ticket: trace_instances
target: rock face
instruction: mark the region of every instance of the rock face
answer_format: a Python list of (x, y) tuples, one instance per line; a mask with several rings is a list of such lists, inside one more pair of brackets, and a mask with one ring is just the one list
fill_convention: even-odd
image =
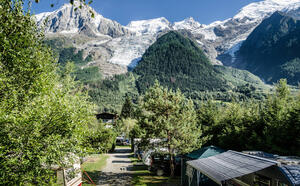
[(246, 41), (242, 44), (240, 49), (236, 53), (236, 59), (229, 65), (239, 68), (245, 69), (259, 76), (268, 83), (272, 83), (276, 82), (281, 78), (287, 78), (289, 84), (297, 85), (300, 79), (300, 56), (299, 52), (300, 48), (300, 21), (298, 16), (292, 17), (295, 12), (291, 13), (289, 12), (285, 13), (281, 12), (276, 12), (262, 22), (249, 36)]
[[(86, 55), (92, 54), (95, 61), (93, 64), (101, 63), (105, 64), (109, 63), (125, 67), (134, 68), (148, 47), (155, 42), (159, 36), (171, 30), (184, 31), (200, 46), (213, 64), (231, 63), (234, 59), (234, 53), (238, 50), (242, 43), (263, 19), (269, 16), (276, 11), (287, 9), (296, 11), (299, 6), (300, 0), (265, 0), (258, 2), (252, 3), (242, 8), (238, 14), (232, 18), (222, 21), (217, 21), (207, 25), (201, 24), (192, 18), (188, 18), (179, 22), (171, 23), (165, 18), (160, 18), (130, 22), (127, 26), (123, 26), (116, 22), (108, 19), (97, 13), (91, 7), (85, 6), (75, 11), (73, 5), (67, 4), (53, 12), (48, 12), (36, 15), (37, 24), (45, 29), (46, 36), (56, 37), (59, 36), (67, 37), (73, 40), (74, 46), (78, 48), (83, 49)], [(94, 12), (94, 17), (93, 19), (90, 12)], [(44, 25), (45, 19), (49, 20)]]
[[(123, 26), (116, 22), (105, 18), (101, 15), (95, 12), (92, 8), (88, 6), (84, 6), (80, 9), (76, 9), (76, 4), (74, 8), (74, 6), (70, 4), (66, 4), (59, 9), (53, 12), (49, 12), (36, 15), (36, 19), (39, 26), (44, 26), (46, 34), (47, 33), (74, 34), (82, 33), (86, 35), (95, 37), (101, 35), (107, 35), (114, 38), (117, 37), (129, 35), (132, 33)], [(46, 19), (48, 19), (45, 25), (43, 25)], [(94, 13), (94, 17), (92, 17), (92, 12)]]
[(200, 29), (199, 33), (203, 33), (206, 40), (212, 41), (213, 48), (215, 49), (214, 54), (217, 54), (211, 57), (216, 58), (224, 63), (231, 63), (234, 59), (234, 52), (238, 50), (242, 42), (246, 40), (249, 35), (263, 20), (271, 15), (276, 11), (282, 10), (291, 7), (299, 7), (300, 0), (265, 0), (258, 2), (252, 3), (242, 8), (237, 15), (232, 18), (228, 19), (224, 21), (218, 21), (204, 27)]

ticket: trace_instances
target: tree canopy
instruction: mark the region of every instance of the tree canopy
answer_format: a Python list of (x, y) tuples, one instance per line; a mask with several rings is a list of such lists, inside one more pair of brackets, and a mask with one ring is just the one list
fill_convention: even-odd
[(151, 146), (150, 139), (158, 139), (160, 140), (155, 148), (156, 150), (160, 151), (160, 148), (167, 148), (170, 156), (170, 164), (171, 176), (174, 176), (174, 156), (177, 154), (181, 154), (189, 152), (193, 150), (197, 147), (201, 146), (201, 142), (200, 138), (201, 132), (200, 127), (197, 127), (196, 122), (196, 115), (193, 103), (191, 100), (187, 100), (179, 90), (175, 92), (166, 88), (161, 87), (157, 80), (154, 85), (147, 90), (143, 99), (143, 103), (141, 105), (142, 112), (139, 121), (139, 125), (144, 131), (144, 135), (141, 139), (145, 140), (146, 144)]
[(0, 116), (0, 183), (4, 185), (43, 185), (52, 183), (55, 179), (51, 166), (56, 165), (62, 167), (66, 167), (66, 159), (70, 153), (80, 154), (86, 151), (86, 147), (83, 143), (87, 132), (88, 126), (94, 122), (94, 105), (87, 101), (88, 97), (81, 90), (76, 84), (68, 73), (69, 65), (67, 65), (64, 77), (58, 76), (56, 64), (49, 49), (42, 44), (42, 35), (38, 33), (35, 23), (32, 19), (29, 12), (25, 11), (22, 6), (23, 0), (18, 0), (12, 1), (6, 0), (0, 2)]

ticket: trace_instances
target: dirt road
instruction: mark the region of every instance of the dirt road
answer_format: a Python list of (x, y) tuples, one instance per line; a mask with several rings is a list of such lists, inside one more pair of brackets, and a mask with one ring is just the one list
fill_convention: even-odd
[(131, 180), (130, 167), (132, 167), (132, 164), (130, 158), (130, 150), (131, 149), (128, 148), (124, 149), (115, 149), (115, 153), (109, 153), (109, 158), (107, 159), (107, 163), (105, 167), (101, 170), (100, 181), (96, 184), (98, 185), (113, 186), (127, 186), (131, 185)]

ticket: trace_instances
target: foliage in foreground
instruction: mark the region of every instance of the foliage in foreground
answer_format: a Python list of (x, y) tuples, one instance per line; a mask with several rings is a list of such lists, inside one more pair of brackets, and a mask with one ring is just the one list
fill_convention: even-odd
[(40, 184), (38, 185), (50, 184), (55, 178), (51, 166), (56, 165), (63, 167), (67, 166), (66, 157), (72, 153), (79, 154), (86, 151), (83, 142), (86, 135), (89, 124), (94, 122), (93, 105), (87, 101), (88, 97), (83, 93), (80, 90), (68, 74), (63, 77), (58, 76), (54, 60), (50, 51), (41, 44), (42, 37), (38, 33), (34, 22), (31, 18), (29, 12), (24, 11), (22, 6), (23, 0), (18, 0), (12, 1), (8, 0), (0, 1), (0, 114), (0, 181), (1, 185), (23, 185)]

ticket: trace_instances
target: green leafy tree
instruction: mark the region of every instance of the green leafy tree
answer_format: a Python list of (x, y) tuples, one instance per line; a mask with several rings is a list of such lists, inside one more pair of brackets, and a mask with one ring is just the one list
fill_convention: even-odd
[(113, 129), (109, 128), (105, 128), (102, 124), (97, 123), (97, 125), (93, 126), (85, 138), (85, 142), (86, 146), (90, 147), (91, 154), (92, 153), (105, 153), (111, 150), (116, 140), (116, 136), (117, 136)]
[[(51, 169), (52, 165), (66, 166), (66, 159), (70, 154), (79, 154), (85, 152), (84, 137), (88, 130), (88, 124), (93, 123), (95, 118), (93, 114), (94, 106), (88, 102), (86, 94), (81, 91), (73, 80), (69, 74), (62, 77), (58, 76), (56, 69), (55, 62), (49, 49), (43, 46), (41, 41), (43, 37), (38, 32), (34, 21), (31, 17), (29, 11), (24, 11), (22, 6), (23, 0), (2, 0), (0, 4), (0, 116), (0, 181), (1, 185), (48, 185), (55, 181), (54, 173)], [(69, 71), (69, 64), (65, 69)]]
[(175, 92), (166, 88), (161, 87), (159, 83), (156, 81), (153, 87), (149, 88), (144, 97), (141, 106), (143, 111), (140, 118), (139, 123), (140, 127), (145, 131), (145, 135), (141, 138), (149, 145), (151, 139), (160, 139), (158, 146), (158, 150), (161, 148), (167, 148), (170, 156), (170, 164), (171, 176), (174, 176), (174, 156), (177, 154), (181, 154), (189, 152), (193, 150), (197, 147), (201, 146), (201, 141), (200, 139), (201, 131), (200, 127), (197, 127), (196, 118), (196, 114), (192, 100), (187, 100), (179, 90)]
[(253, 100), (248, 100), (244, 102), (234, 102), (218, 105), (210, 101), (201, 105), (198, 111), (198, 123), (204, 127), (203, 137), (208, 137), (208, 140), (206, 144), (219, 146), (225, 149), (231, 149), (239, 151), (246, 150), (259, 150), (284, 155), (299, 155), (300, 140), (299, 135), (300, 124), (299, 119), (299, 97), (296, 98), (291, 95), (286, 80), (280, 80), (275, 86), (275, 90), (266, 100), (258, 102)]

